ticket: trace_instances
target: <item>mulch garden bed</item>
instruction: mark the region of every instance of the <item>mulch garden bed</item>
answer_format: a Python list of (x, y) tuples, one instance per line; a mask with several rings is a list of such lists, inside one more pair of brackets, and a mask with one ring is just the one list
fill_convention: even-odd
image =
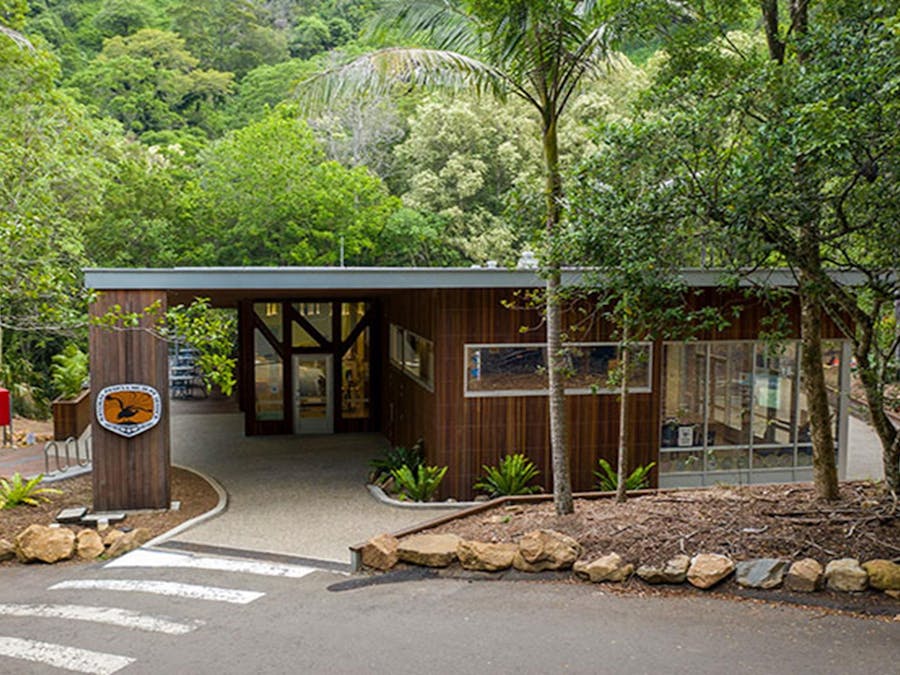
[(534, 529), (553, 529), (575, 538), (585, 549), (582, 558), (591, 559), (614, 552), (633, 563), (661, 563), (677, 554), (720, 553), (738, 560), (767, 557), (833, 559), (852, 556), (862, 561), (878, 558), (900, 561), (900, 507), (882, 485), (860, 481), (841, 484), (841, 501), (830, 503), (818, 501), (810, 484), (729, 487), (675, 491), (629, 498), (623, 505), (611, 499), (576, 499), (574, 515), (556, 516), (552, 502), (508, 504), (433, 528), (430, 532), (445, 532), (484, 542), (512, 542)]
[[(214, 508), (218, 502), (218, 494), (208, 482), (193, 472), (173, 467), (171, 481), (172, 500), (181, 502), (179, 510), (155, 511), (128, 514), (125, 520), (110, 527), (146, 528), (154, 538), (182, 523)], [(64, 491), (59, 495), (48, 495), (50, 501), (41, 503), (37, 506), (22, 505), (9, 509), (0, 510), (0, 538), (13, 542), (16, 535), (31, 524), (49, 525), (54, 522), (57, 514), (62, 508), (83, 506), (90, 508), (92, 504), (92, 475), (84, 474), (73, 478), (41, 485)], [(14, 560), (0, 562), (0, 566), (19, 564)], [(77, 558), (55, 564), (70, 564), (78, 562)], [(66, 526), (77, 532), (81, 526)]]

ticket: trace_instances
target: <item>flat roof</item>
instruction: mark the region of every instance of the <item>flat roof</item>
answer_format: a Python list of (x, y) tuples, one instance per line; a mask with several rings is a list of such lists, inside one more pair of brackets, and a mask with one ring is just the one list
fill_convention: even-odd
[[(332, 267), (175, 267), (171, 268), (85, 268), (85, 287), (100, 290), (169, 290), (174, 291), (219, 290), (251, 291), (258, 290), (377, 290), (475, 288), (529, 288), (542, 286), (545, 282), (536, 270), (477, 267), (462, 268)], [(787, 269), (757, 270), (741, 281), (741, 285), (764, 284), (788, 287), (797, 285), (793, 271)], [(724, 270), (684, 269), (682, 274), (687, 285), (693, 287), (713, 287), (720, 283)], [(581, 285), (587, 272), (582, 268), (562, 270), (563, 285)], [(862, 275), (842, 272), (838, 273), (843, 283), (851, 284), (863, 282)]]

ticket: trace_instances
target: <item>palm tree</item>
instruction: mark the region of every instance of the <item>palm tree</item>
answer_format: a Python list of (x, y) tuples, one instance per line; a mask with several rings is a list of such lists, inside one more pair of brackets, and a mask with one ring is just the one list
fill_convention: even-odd
[(556, 512), (561, 515), (574, 512), (566, 435), (561, 326), (561, 266), (564, 260), (558, 240), (563, 208), (563, 189), (559, 162), (558, 125), (574, 92), (585, 78), (595, 75), (607, 60), (606, 32), (593, 0), (406, 0), (387, 2), (378, 24), (411, 41), (426, 39), (432, 48), (404, 47), (385, 48), (366, 55), (304, 83), (300, 90), (309, 102), (323, 102), (345, 96), (396, 91), (396, 87), (462, 89), (493, 95), (501, 101), (512, 95), (528, 103), (539, 116), (542, 131), (545, 183), (545, 233), (547, 244), (543, 259), (546, 269), (546, 310), (552, 467)]

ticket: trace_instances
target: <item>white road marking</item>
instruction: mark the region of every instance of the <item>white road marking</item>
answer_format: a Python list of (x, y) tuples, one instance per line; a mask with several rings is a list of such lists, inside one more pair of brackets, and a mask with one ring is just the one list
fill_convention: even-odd
[(177, 622), (167, 618), (142, 614), (138, 612), (119, 608), (63, 604), (0, 604), (0, 615), (22, 617), (54, 618), (92, 622), (145, 631), (176, 635), (187, 634), (205, 623), (198, 620), (185, 623)]
[(265, 576), (295, 578), (301, 578), (316, 571), (316, 568), (302, 566), (211, 557), (196, 556), (189, 554), (143, 549), (137, 549), (106, 564), (105, 568), (136, 567), (173, 567), (235, 572)]
[(262, 592), (250, 591), (172, 582), (140, 580), (107, 580), (88, 579), (63, 581), (52, 586), (47, 590), (105, 590), (129, 592), (139, 592), (236, 604), (249, 604), (266, 594)]
[(133, 663), (135, 659), (124, 656), (88, 650), (56, 644), (12, 637), (0, 636), (0, 655), (43, 664), (72, 671), (97, 675), (110, 675)]

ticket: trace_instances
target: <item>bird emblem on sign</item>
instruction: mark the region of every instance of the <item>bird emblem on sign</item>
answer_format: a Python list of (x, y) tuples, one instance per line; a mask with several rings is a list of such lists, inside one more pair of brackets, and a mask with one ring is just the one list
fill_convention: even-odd
[(125, 437), (133, 437), (155, 426), (159, 421), (161, 413), (161, 398), (157, 390), (148, 385), (138, 384), (121, 384), (104, 388), (99, 393), (96, 400), (96, 416), (102, 427)]

